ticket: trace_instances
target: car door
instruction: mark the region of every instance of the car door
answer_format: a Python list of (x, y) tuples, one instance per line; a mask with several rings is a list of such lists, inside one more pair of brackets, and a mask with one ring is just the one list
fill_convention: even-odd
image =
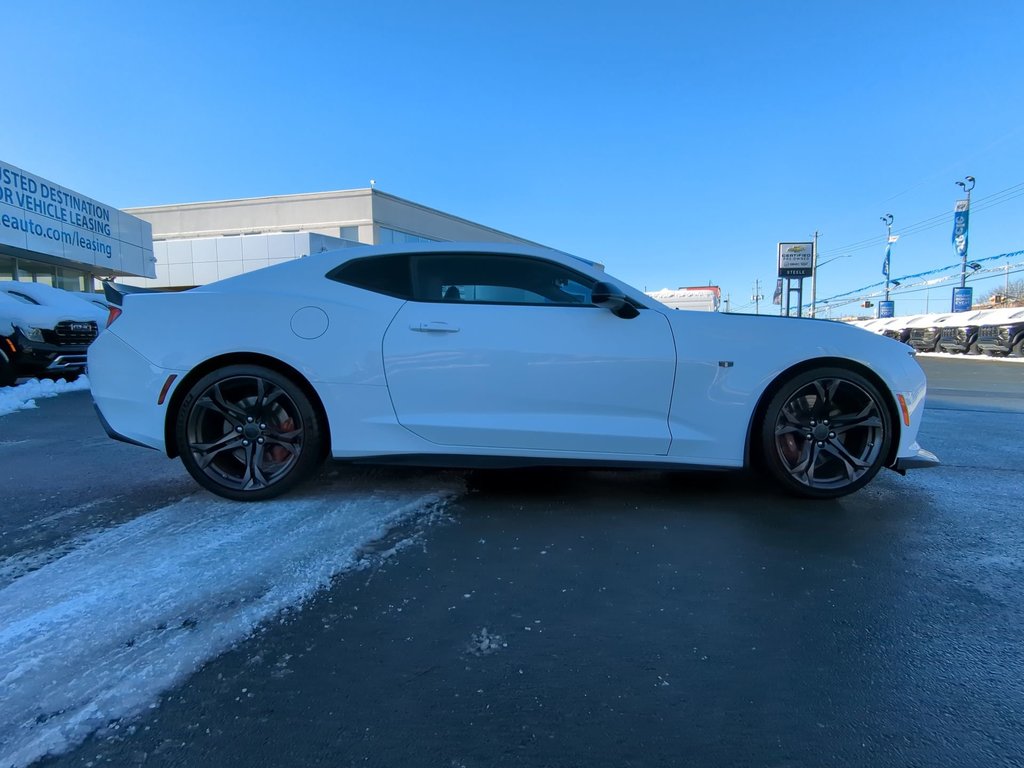
[(637, 317), (628, 320), (590, 304), (590, 289), (595, 281), (558, 263), (519, 256), (462, 253), (421, 255), (412, 260), (415, 299), (402, 306), (386, 333), (383, 345), (385, 374), (399, 423), (425, 439), (446, 446), (553, 452), (665, 455), (670, 443), (668, 419), (676, 359), (673, 337), (666, 317), (655, 310), (641, 309)]

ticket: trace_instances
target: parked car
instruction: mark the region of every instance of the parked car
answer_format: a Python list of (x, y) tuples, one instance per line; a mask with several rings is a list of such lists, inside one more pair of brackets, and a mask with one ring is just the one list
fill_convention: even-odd
[(978, 311), (957, 313), (951, 316), (945, 325), (940, 328), (939, 350), (948, 353), (971, 354), (978, 354), (977, 340), (980, 324), (988, 311), (983, 309)]
[(891, 319), (882, 332), (887, 337), (892, 338), (905, 344), (909, 344), (909, 339), (911, 331), (910, 326), (921, 318), (923, 315), (912, 315)]
[(992, 314), (986, 317), (978, 333), (977, 348), (986, 355), (1001, 356), (1012, 354), (1024, 358), (1024, 308), (1009, 308), (1005, 309), (992, 310)]
[(0, 281), (0, 386), (10, 386), (20, 377), (75, 378), (85, 370), (87, 347), (97, 336), (99, 327), (108, 314), (86, 298), (81, 298), (70, 292), (37, 283), (14, 281)]
[(910, 334), (910, 325), (922, 316), (921, 315), (886, 318), (877, 318), (865, 322), (861, 327), (868, 330), (907, 344)]
[(956, 317), (951, 313), (943, 314), (929, 314), (919, 316), (907, 324), (908, 335), (907, 343), (918, 352), (938, 352), (942, 329), (952, 320)]
[(505, 244), (432, 243), (419, 245), (362, 247), (313, 255), (181, 292), (107, 294), (122, 309), (88, 351), (92, 394), (109, 435), (178, 456), (198, 483), (227, 499), (253, 500), (274, 497), (306, 478), (325, 455), (354, 462), (468, 466), (581, 465), (636, 467), (764, 467), (782, 487), (798, 495), (830, 499), (862, 488), (883, 466), (900, 471), (939, 463), (916, 443), (926, 388), (925, 376), (907, 347), (832, 321), (672, 310), (588, 261), (548, 249)]

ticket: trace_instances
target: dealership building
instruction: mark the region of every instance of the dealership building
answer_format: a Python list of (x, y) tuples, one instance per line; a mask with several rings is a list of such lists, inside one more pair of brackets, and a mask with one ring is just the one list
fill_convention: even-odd
[(323, 251), (361, 245), (454, 241), (500, 242), (536, 245), (530, 241), (372, 188), (132, 208), (125, 211), (151, 225), (156, 272), (149, 279), (119, 278), (118, 282), (167, 289), (184, 289)]
[(4, 162), (0, 161), (0, 280), (34, 281), (73, 291), (94, 291), (97, 279), (107, 277), (155, 278), (157, 273), (150, 224), (146, 221)]
[(0, 161), (0, 280), (34, 281), (73, 291), (96, 291), (102, 279), (155, 288), (176, 290), (192, 287), (322, 251), (364, 245), (457, 241), (501, 242), (537, 245), (530, 241), (372, 188), (119, 209)]

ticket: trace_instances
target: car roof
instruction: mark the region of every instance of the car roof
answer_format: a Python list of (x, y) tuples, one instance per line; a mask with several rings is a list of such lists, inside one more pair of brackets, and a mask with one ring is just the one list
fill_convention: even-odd
[(315, 255), (336, 258), (339, 254), (345, 257), (343, 261), (375, 256), (442, 252), (447, 253), (462, 253), (530, 256), (558, 261), (573, 266), (581, 265), (601, 269), (602, 264), (556, 249), (517, 243), (497, 242), (457, 242), (437, 241), (433, 242), (390, 245), (364, 245), (345, 248)]
[[(603, 265), (560, 251), (543, 247), (513, 243), (441, 242), (369, 246), (355, 246), (321, 252), (196, 287), (190, 291), (202, 293), (229, 290), (259, 289), (278, 284), (283, 280), (322, 278), (331, 270), (345, 263), (359, 259), (392, 255), (441, 253), (446, 254), (485, 254), (520, 256), (526, 258), (539, 258), (556, 262), (600, 280), (614, 279), (604, 273)], [(624, 287), (641, 295), (637, 289), (617, 281)]]

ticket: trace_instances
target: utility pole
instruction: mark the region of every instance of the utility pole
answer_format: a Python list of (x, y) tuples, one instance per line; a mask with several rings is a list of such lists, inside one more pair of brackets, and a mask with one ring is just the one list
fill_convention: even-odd
[(731, 295), (727, 293), (727, 294), (724, 301), (725, 307), (725, 313), (729, 313), (730, 296)]
[(761, 293), (760, 282), (757, 278), (754, 285), (754, 292), (751, 298), (755, 305), (755, 314), (759, 314), (759, 303), (764, 297)]
[(817, 244), (819, 233), (816, 229), (813, 235), (812, 256), (811, 293), (811, 300), (810, 315), (812, 318), (816, 317), (816, 279), (818, 252)]
[[(967, 200), (966, 199), (967, 208), (966, 213), (969, 214), (971, 192), (974, 187), (976, 182), (974, 176), (966, 176), (964, 180), (954, 183), (962, 188), (966, 192)], [(965, 287), (967, 263), (967, 254), (968, 248), (966, 226), (966, 218), (965, 220), (964, 242), (962, 252), (962, 260), (960, 284), (961, 289)]]

